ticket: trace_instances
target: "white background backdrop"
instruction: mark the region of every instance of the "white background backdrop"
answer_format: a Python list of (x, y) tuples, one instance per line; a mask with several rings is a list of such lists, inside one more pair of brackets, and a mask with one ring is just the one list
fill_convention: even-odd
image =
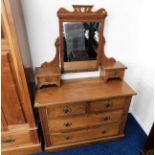
[[(155, 41), (154, 37), (155, 35), (154, 31), (155, 27), (152, 23), (154, 11), (152, 10), (154, 9), (153, 0), (102, 0), (104, 1), (98, 0), (57, 0), (21, 0), (26, 25), (27, 29), (32, 59), (34, 68), (41, 65), (45, 61), (50, 61), (54, 57), (55, 53), (55, 48), (54, 44), (57, 37), (59, 33), (58, 26), (58, 19), (56, 13), (60, 7), (64, 7), (72, 10), (72, 4), (91, 4), (95, 6), (94, 10), (104, 7), (107, 11), (108, 15), (106, 19), (105, 26), (104, 34), (106, 41), (105, 51), (107, 56), (113, 57), (125, 64), (128, 68), (127, 72), (126, 70), (125, 80), (137, 91), (138, 95), (133, 98), (132, 103), (130, 107), (130, 111), (134, 116), (146, 133), (148, 134), (152, 125), (154, 117), (153, 116), (154, 101), (153, 74), (153, 62), (155, 58), (153, 54), (155, 51)], [(63, 76), (63, 78), (74, 78), (86, 76), (97, 76), (99, 75), (98, 71), (93, 73), (88, 73), (68, 74)]]

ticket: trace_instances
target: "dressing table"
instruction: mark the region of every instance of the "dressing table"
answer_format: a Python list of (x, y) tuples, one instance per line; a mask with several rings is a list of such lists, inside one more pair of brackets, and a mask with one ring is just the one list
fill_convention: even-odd
[(129, 108), (132, 96), (137, 94), (123, 79), (123, 77), (126, 67), (115, 59), (106, 57), (104, 49), (105, 40), (103, 36), (104, 23), (107, 13), (104, 8), (96, 11), (92, 11), (93, 6), (87, 5), (73, 5), (73, 11), (69, 11), (63, 8), (58, 9), (59, 25), (59, 30), (60, 34), (55, 43), (56, 49), (56, 54), (54, 59), (50, 62), (45, 62), (38, 68), (40, 72), (36, 72), (37, 79), (46, 69), (50, 71), (50, 68), (59, 68), (62, 74), (70, 72), (76, 72), (97, 71), (101, 67), (101, 76), (94, 78), (84, 78), (64, 80), (58, 79), (56, 80), (61, 80), (59, 87), (55, 85), (51, 85), (47, 86), (49, 78), (53, 79), (52, 74), (45, 74), (45, 86), (42, 84), (37, 91), (35, 102), (35, 107), (38, 108), (45, 142), (45, 151), (56, 151), (78, 146), (100, 142), (103, 142), (111, 140), (115, 140), (124, 137), (124, 130), (127, 118)]

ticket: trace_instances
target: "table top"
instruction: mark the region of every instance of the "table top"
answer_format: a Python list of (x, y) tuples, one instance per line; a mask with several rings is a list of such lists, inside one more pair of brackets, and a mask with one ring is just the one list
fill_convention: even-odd
[(61, 87), (45, 87), (38, 90), (37, 91), (35, 101), (35, 107), (39, 107), (48, 106), (55, 104), (73, 103), (80, 102), (97, 100), (111, 98), (115, 97), (128, 96), (136, 95), (136, 93), (125, 81), (117, 80), (113, 80), (109, 81), (106, 83), (99, 77), (97, 78), (85, 78), (70, 80), (63, 80), (61, 83)]

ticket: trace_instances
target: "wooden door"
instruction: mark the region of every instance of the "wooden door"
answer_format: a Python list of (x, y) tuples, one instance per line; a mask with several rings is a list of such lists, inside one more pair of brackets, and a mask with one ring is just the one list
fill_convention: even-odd
[(26, 122), (25, 119), (20, 99), (16, 85), (15, 77), (14, 77), (12, 68), (11, 63), (10, 57), (9, 56), (9, 52), (7, 51), (2, 51), (2, 57), (1, 55), (2, 63), (2, 71), (1, 75), (2, 81), (2, 118), (2, 129), (7, 129), (9, 125), (13, 126), (12, 125), (22, 124)]

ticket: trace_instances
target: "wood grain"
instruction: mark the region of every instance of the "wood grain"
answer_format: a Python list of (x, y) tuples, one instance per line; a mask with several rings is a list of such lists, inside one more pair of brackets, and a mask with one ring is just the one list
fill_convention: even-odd
[(57, 134), (50, 136), (52, 143), (52, 145), (56, 145), (72, 143), (86, 140), (91, 140), (97, 138), (106, 137), (112, 135), (117, 135), (119, 130), (119, 124), (111, 124), (113, 125), (109, 124), (111, 125), (106, 125), (95, 128), (92, 128), (87, 130), (83, 130), (72, 132), (67, 133)]
[(101, 143), (105, 142), (112, 141), (120, 139), (124, 137), (124, 134), (120, 134), (120, 135), (111, 136), (99, 138), (89, 140), (79, 141), (81, 142), (76, 142), (68, 144), (63, 144), (55, 146), (45, 147), (45, 149), (47, 152), (51, 152), (60, 151), (66, 149), (73, 148), (81, 146), (84, 146), (92, 144)]
[(32, 104), (28, 87), (29, 82), (32, 80), (32, 76), (28, 76), (24, 74), (26, 74), (26, 70), (31, 68), (32, 66), (27, 39), (25, 27), (20, 2), (20, 0), (13, 1), (11, 0), (1, 0), (2, 8), (2, 24), (1, 26), (3, 31), (3, 35), (1, 39), (2, 46), (1, 50), (2, 60), (2, 116), (2, 154), (10, 155), (19, 154), (28, 154), (39, 150), (40, 152), (41, 148), (39, 142), (36, 125), (33, 113)]
[(67, 104), (53, 105), (47, 108), (47, 117), (48, 119), (52, 119), (58, 117), (62, 117), (69, 116), (78, 115), (85, 114), (86, 112), (86, 103), (81, 102), (79, 103), (73, 103)]
[(48, 88), (41, 89), (37, 91), (35, 102), (35, 107), (39, 107), (48, 106), (56, 104), (72, 103), (89, 101), (93, 101), (97, 100), (106, 99), (110, 98), (127, 96), (132, 95), (136, 95), (136, 92), (130, 87), (129, 87), (127, 83), (123, 81), (111, 81), (108, 83), (104, 83), (102, 79), (100, 78), (83, 78), (85, 79), (68, 80), (62, 81), (62, 86), (59, 88), (52, 87)]
[(83, 116), (66, 118), (58, 119), (48, 120), (49, 130), (50, 134), (51, 132), (68, 131), (75, 130), (79, 129), (86, 128), (93, 126), (95, 126), (103, 124), (113, 123), (120, 122), (121, 120), (123, 111), (121, 110), (117, 111), (109, 112), (98, 114), (94, 114)]
[(122, 109), (124, 107), (126, 102), (125, 103), (126, 97), (120, 97), (116, 98), (118, 97), (115, 98), (103, 100), (100, 100), (92, 102), (89, 103), (89, 111), (90, 113), (99, 112), (109, 111), (118, 109)]

